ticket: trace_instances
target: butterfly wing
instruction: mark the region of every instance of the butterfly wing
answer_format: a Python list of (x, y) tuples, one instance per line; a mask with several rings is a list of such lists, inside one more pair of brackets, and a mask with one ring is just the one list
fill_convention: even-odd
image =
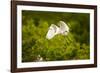
[(53, 38), (56, 34), (56, 32), (58, 28), (56, 25), (52, 24), (51, 25), (47, 33), (46, 38), (49, 39)]

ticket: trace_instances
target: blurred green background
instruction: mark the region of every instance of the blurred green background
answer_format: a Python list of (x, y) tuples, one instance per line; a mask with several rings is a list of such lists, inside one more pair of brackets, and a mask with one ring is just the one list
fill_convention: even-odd
[[(90, 57), (90, 38), (89, 38), (90, 36), (89, 31), (90, 33), (89, 23), (90, 25), (89, 19), (90, 21), (90, 15), (87, 13), (75, 13), (59, 12), (55, 12), (37, 11), (33, 11), (23, 10), (22, 13), (22, 62), (30, 62), (47, 61), (52, 61), (69, 60), (82, 60), (89, 59)], [(64, 21), (69, 26), (70, 30), (67, 36), (61, 35), (57, 35), (51, 39), (50, 40), (46, 39), (46, 35), (48, 31), (49, 26), (52, 24), (58, 25), (56, 24), (60, 21)]]

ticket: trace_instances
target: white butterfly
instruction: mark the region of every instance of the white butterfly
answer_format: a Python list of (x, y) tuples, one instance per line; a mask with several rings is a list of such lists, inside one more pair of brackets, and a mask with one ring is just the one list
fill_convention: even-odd
[(59, 21), (58, 26), (59, 24), (59, 27), (54, 24), (50, 24), (52, 25), (50, 26), (46, 36), (47, 39), (51, 39), (56, 35), (58, 34), (67, 35), (69, 31), (69, 28), (67, 24), (63, 21)]

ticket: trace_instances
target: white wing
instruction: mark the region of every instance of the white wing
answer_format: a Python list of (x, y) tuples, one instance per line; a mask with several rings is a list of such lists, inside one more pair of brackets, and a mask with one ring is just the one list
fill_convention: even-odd
[(58, 22), (60, 23), (58, 23), (60, 27), (57, 26), (53, 24), (50, 25), (52, 26), (50, 26), (46, 36), (47, 39), (51, 39), (52, 38), (56, 35), (58, 34), (67, 35), (69, 31), (69, 27), (68, 26), (65, 22), (61, 21)]
[(57, 25), (51, 24), (51, 26), (50, 26), (46, 36), (47, 39), (51, 39), (52, 38), (56, 35), (59, 28), (60, 27), (55, 26)]
[(69, 33), (69, 28), (67, 24), (63, 21), (59, 21), (60, 31), (61, 34), (66, 35), (67, 35), (68, 31)]

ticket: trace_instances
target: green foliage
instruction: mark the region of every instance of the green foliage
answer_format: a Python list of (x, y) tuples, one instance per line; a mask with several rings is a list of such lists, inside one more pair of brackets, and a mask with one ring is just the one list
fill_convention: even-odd
[[(72, 60), (89, 59), (90, 57), (90, 53), (89, 34), (89, 14), (85, 13), (73, 13), (55, 12), (51, 12), (33, 11), (22, 11), (22, 62), (29, 62), (36, 61), (40, 61), (39, 58), (42, 57), (42, 60), (45, 61), (68, 60)], [(46, 35), (48, 31), (49, 26), (53, 23), (57, 25), (57, 23), (61, 20), (67, 23), (70, 28), (70, 31), (67, 36), (61, 35), (57, 35), (51, 39), (50, 40), (46, 39)]]

